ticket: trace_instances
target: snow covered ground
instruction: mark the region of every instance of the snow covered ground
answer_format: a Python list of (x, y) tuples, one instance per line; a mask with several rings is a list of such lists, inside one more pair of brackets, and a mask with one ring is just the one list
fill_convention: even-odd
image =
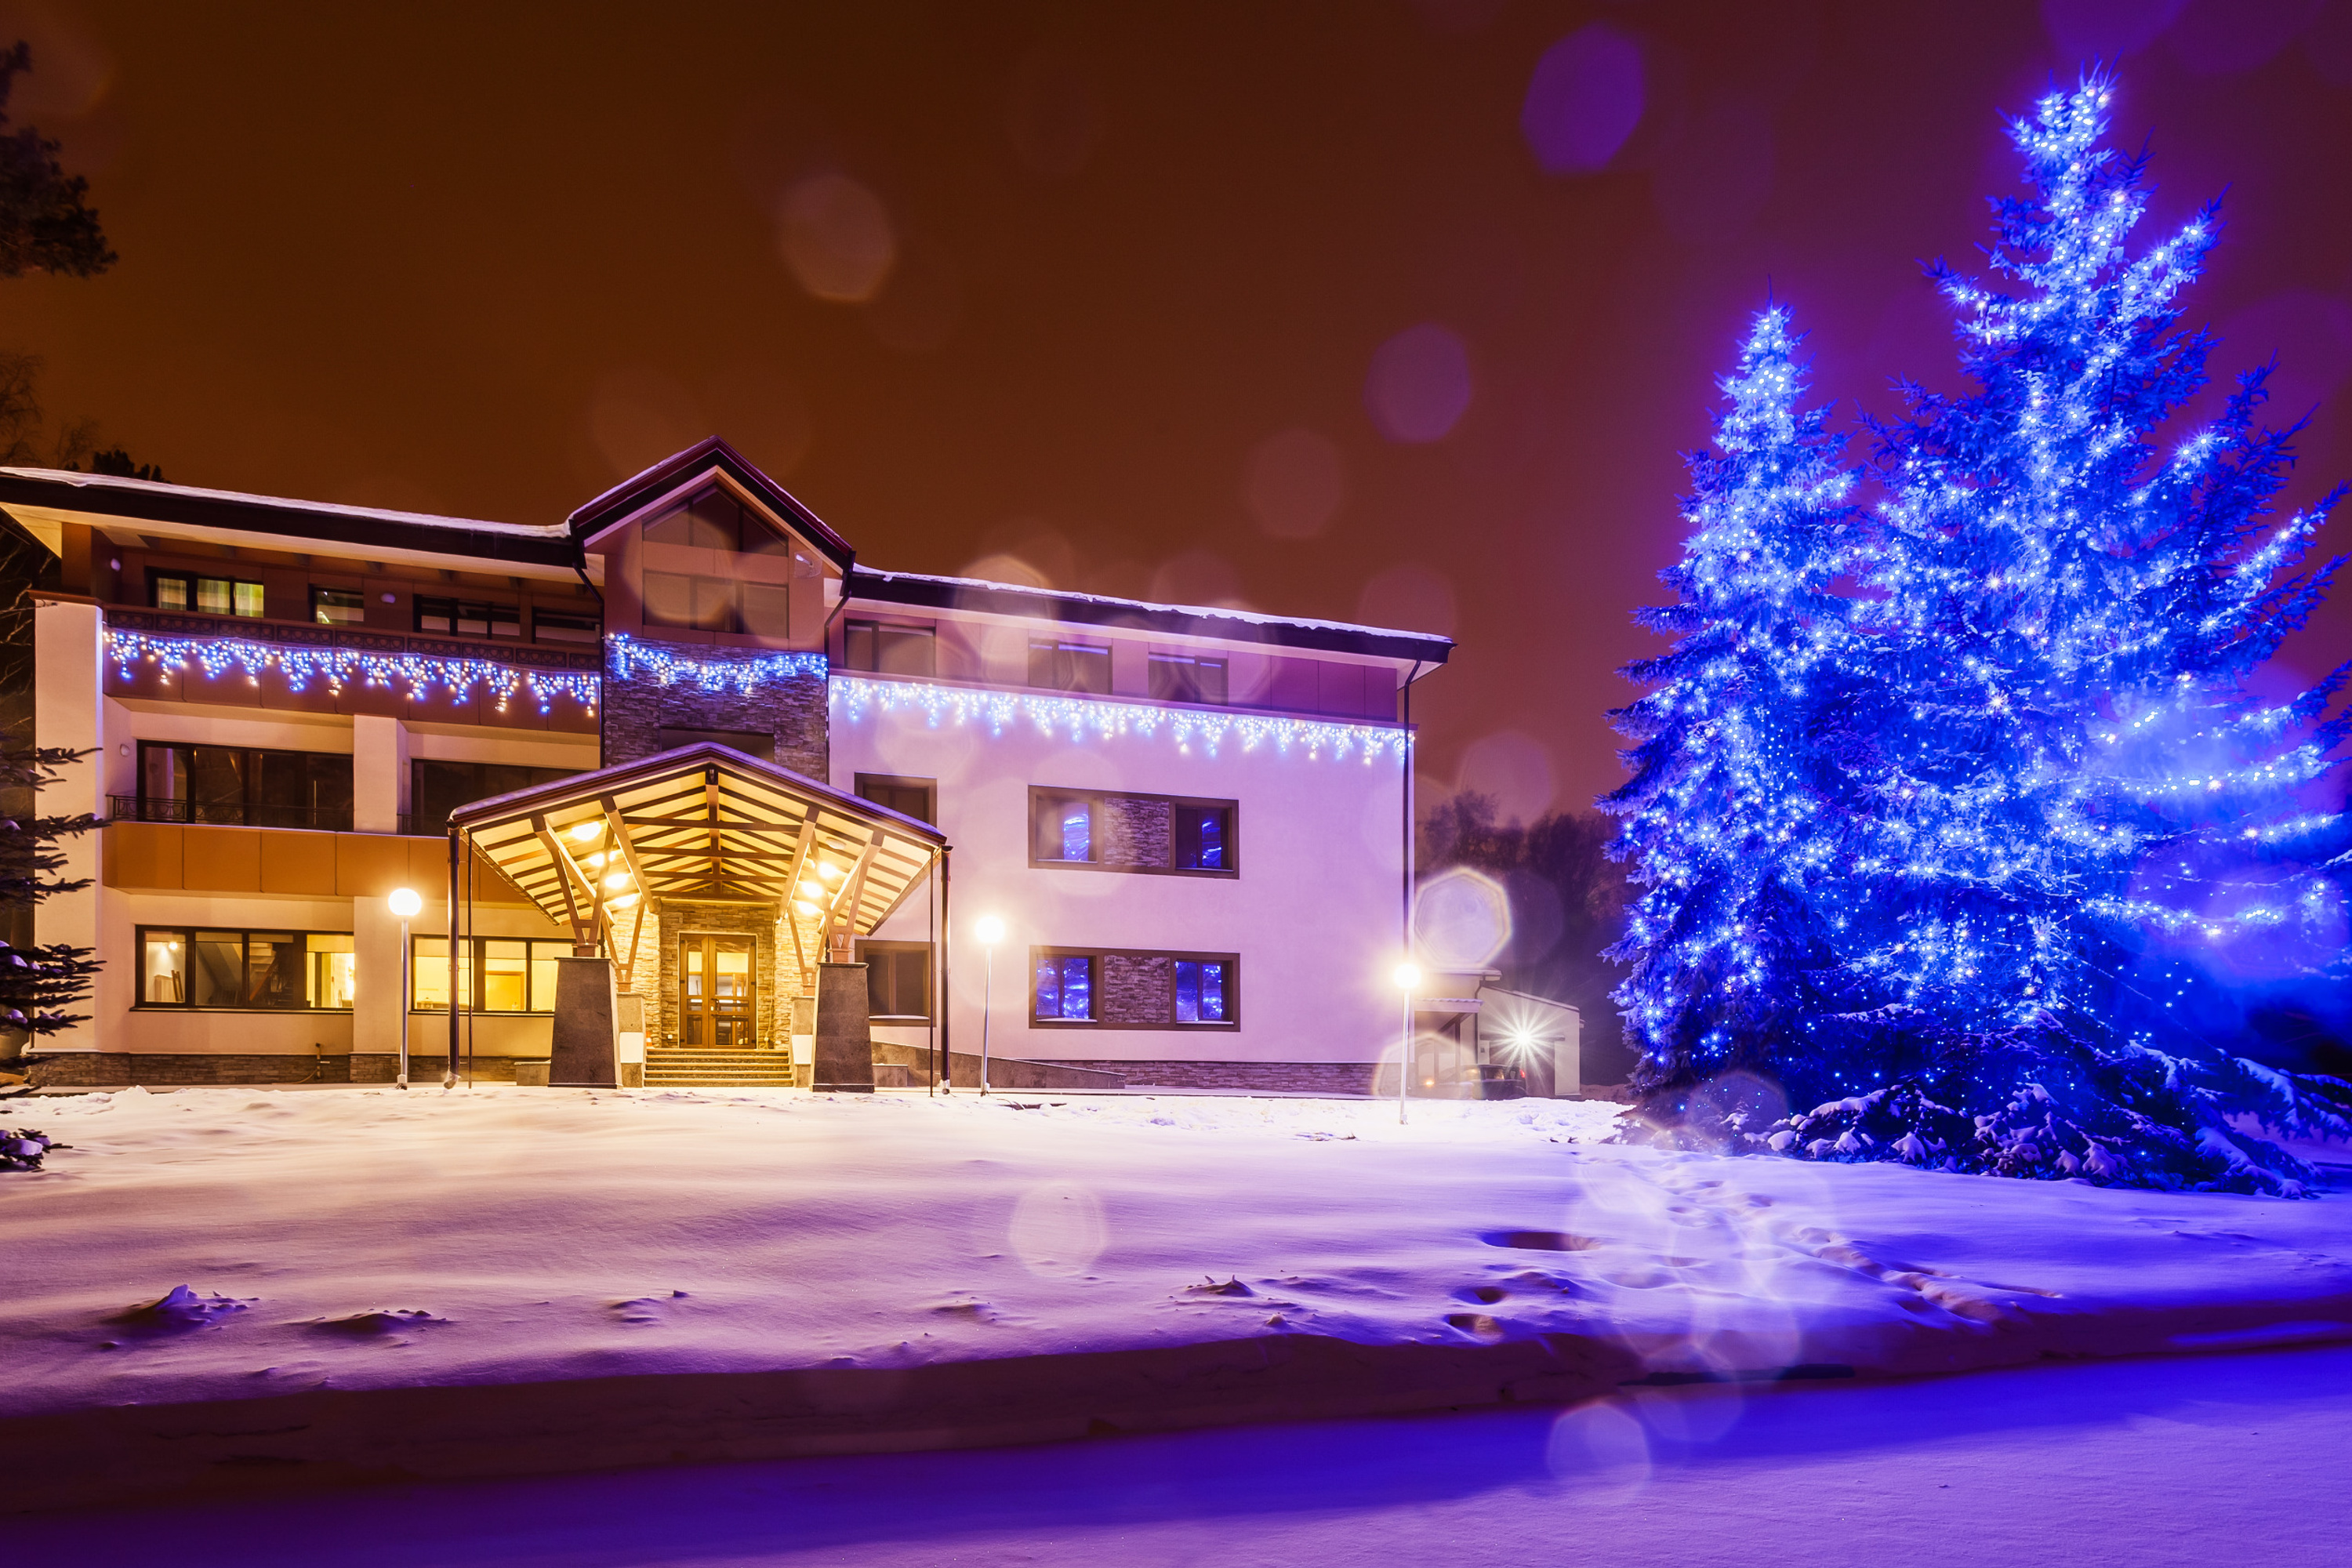
[(621, 1475), (409, 1486), (335, 1496), (16, 1518), (5, 1529), (14, 1557), (37, 1563), (234, 1561), (246, 1568), (337, 1563), (351, 1568), (593, 1568), (1029, 1564), (1044, 1568), (1297, 1565), (1594, 1563), (1618, 1568), (1750, 1568), (1759, 1563), (1860, 1563), (1901, 1560), (2205, 1568), (2222, 1558), (2273, 1568), (2335, 1568), (2346, 1562), (2345, 1456), (2352, 1451), (2352, 1347), (2294, 1352), (2054, 1365), (1914, 1383), (1653, 1388), (1562, 1413), (1520, 1408), (1442, 1416), (1238, 1428), (1019, 1448), (675, 1468)]
[[(1891, 1376), (2033, 1361), (2352, 1339), (2352, 1202), (2165, 1194), (1601, 1146), (1614, 1107), (1561, 1102), (1416, 1103), (1407, 1127), (1381, 1101), (1068, 1096), (830, 1097), (727, 1090), (602, 1092), (508, 1089), (280, 1092), (223, 1089), (47, 1098), (6, 1111), (68, 1143), (40, 1173), (0, 1177), (9, 1394), (0, 1440), (68, 1458), (63, 1422), (123, 1470), (104, 1485), (136, 1491), (142, 1442), (213, 1467), (286, 1460), (340, 1420), (338, 1462), (365, 1472), (439, 1475), (1043, 1437), (1253, 1417), (1401, 1411), (1512, 1399), (1560, 1403), (1639, 1379)], [(241, 1402), (247, 1424), (210, 1447), (120, 1426), (126, 1411)], [(787, 1373), (799, 1426), (741, 1407), (724, 1374)], [(632, 1414), (582, 1448), (596, 1380), (634, 1379)], [(415, 1399), (334, 1407), (319, 1401), (421, 1387), (446, 1394), (438, 1416)], [(520, 1408), (510, 1384), (538, 1385), (540, 1415), (495, 1433), (481, 1425)], [(423, 1442), (436, 1420), (482, 1433), (477, 1442)], [(1026, 1368), (1016, 1384), (949, 1378)]]

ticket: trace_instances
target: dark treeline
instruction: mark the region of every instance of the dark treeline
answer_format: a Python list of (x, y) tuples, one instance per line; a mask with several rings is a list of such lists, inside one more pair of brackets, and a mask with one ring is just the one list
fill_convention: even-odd
[(1513, 917), (1512, 941), (1494, 963), (1509, 988), (1572, 1004), (1582, 1012), (1583, 1079), (1591, 1083), (1622, 1083), (1631, 1067), (1610, 994), (1622, 973), (1601, 953), (1621, 935), (1628, 895), (1624, 871), (1605, 854), (1616, 825), (1597, 813), (1549, 812), (1531, 824), (1496, 821), (1496, 801), (1478, 791), (1465, 791), (1438, 805), (1422, 818), (1417, 867), (1423, 879), (1454, 866), (1466, 866), (1496, 879), (1508, 893)]

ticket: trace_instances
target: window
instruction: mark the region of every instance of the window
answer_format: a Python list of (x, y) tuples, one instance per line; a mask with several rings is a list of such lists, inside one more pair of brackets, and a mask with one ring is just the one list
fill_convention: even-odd
[(727, 489), (713, 484), (674, 509), (644, 524), (642, 536), (646, 542), (763, 555), (787, 556), (793, 553), (792, 542), (752, 510), (745, 507)]
[(861, 798), (927, 824), (936, 826), (936, 782), (929, 779), (859, 773), (855, 775), (855, 793)]
[(1231, 868), (1225, 847), (1231, 837), (1232, 805), (1223, 803), (1171, 802), (1172, 844), (1172, 866), (1176, 870), (1217, 871)]
[(740, 584), (740, 618), (741, 630), (750, 635), (780, 639), (790, 637), (790, 590), (787, 585), (746, 580)]
[(188, 574), (149, 571), (150, 603), (154, 608), (255, 617), (265, 616), (265, 591), (261, 583)]
[(1234, 1029), (1238, 1027), (1238, 957), (1234, 953), (1042, 948), (1033, 950), (1033, 1024), (1050, 1026), (1087, 1026), (1114, 1028), (1186, 1030)]
[[(470, 937), (459, 942), (458, 983), (462, 1012), (552, 1014), (556, 1002), (557, 960), (572, 952), (569, 942)], [(446, 1012), (449, 1007), (449, 942), (446, 936), (413, 936), (412, 942), (412, 1011)]]
[(741, 629), (736, 608), (734, 583), (730, 579), (648, 571), (643, 574), (643, 612), (647, 625), (733, 633)]
[(1226, 1022), (1225, 983), (1229, 966), (1225, 962), (1212, 960), (1177, 960), (1173, 964), (1175, 978), (1174, 992), (1175, 1021), (1180, 1024), (1217, 1024)]
[(487, 604), (419, 595), (414, 598), (415, 629), (420, 632), (456, 636), (486, 637), (520, 639), (522, 628), (519, 606)]
[(450, 812), (461, 805), (572, 776), (574, 770), (478, 763), (417, 760), (411, 761), (409, 832), (433, 836), (446, 835)]
[(1094, 801), (1089, 797), (1033, 793), (1034, 862), (1091, 863), (1094, 858)]
[(355, 949), (351, 933), (223, 931), (142, 927), (139, 931), (140, 962), (137, 1006), (279, 1011), (343, 1011), (351, 1009), (355, 985)]
[(1148, 661), (1150, 696), (1156, 700), (1206, 704), (1224, 704), (1227, 700), (1226, 663), (1223, 659), (1199, 658), (1191, 656), (1153, 653)]
[(352, 805), (352, 759), (348, 755), (142, 742), (138, 819), (194, 824), (351, 830)]
[(869, 1016), (877, 1021), (930, 1022), (932, 948), (929, 943), (868, 940), (857, 942), (857, 961), (867, 965)]
[(1109, 647), (1059, 640), (1032, 640), (1029, 648), (1029, 683), (1031, 687), (1095, 694), (1108, 694), (1111, 689), (1111, 656)]
[(1123, 793), (1071, 791), (1034, 787), (1031, 791), (1032, 866), (1083, 866), (1101, 869), (1151, 874), (1237, 876), (1237, 802)]
[(1093, 1007), (1095, 957), (1089, 955), (1046, 952), (1035, 955), (1033, 1018), (1041, 1023), (1093, 1022)]
[(366, 600), (364, 593), (359, 590), (327, 587), (314, 584), (310, 589), (312, 622), (322, 625), (358, 625), (364, 623)]
[(602, 640), (601, 619), (593, 616), (535, 610), (533, 615), (534, 635), (538, 641), (595, 644)]
[(889, 625), (867, 620), (851, 620), (845, 624), (844, 667), (851, 670), (926, 678), (937, 675), (935, 628)]

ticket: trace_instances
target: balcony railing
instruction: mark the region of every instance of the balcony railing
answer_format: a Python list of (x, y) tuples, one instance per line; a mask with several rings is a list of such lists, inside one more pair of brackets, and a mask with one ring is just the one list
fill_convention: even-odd
[(352, 812), (350, 806), (310, 806), (226, 802), (198, 802), (118, 795), (109, 796), (109, 820), (198, 825), (310, 829), (342, 832), (352, 831)]

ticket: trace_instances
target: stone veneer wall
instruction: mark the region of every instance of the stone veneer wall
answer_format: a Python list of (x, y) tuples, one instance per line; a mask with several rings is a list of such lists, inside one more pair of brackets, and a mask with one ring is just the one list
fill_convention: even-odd
[(1097, 861), (1108, 867), (1138, 867), (1166, 868), (1171, 866), (1171, 806), (1164, 800), (1113, 795), (1097, 797), (1096, 816)]
[(1165, 955), (1129, 955), (1113, 953), (1101, 958), (1097, 1017), (1104, 1023), (1168, 1024), (1173, 1021), (1174, 978), (1173, 961)]
[[(666, 688), (642, 668), (626, 679), (619, 676), (608, 654), (604, 685), (603, 759), (605, 765), (635, 761), (660, 751), (658, 732), (662, 728), (757, 732), (773, 736), (775, 762), (808, 777), (824, 781), (830, 766), (826, 677), (822, 673), (796, 675), (782, 679), (764, 678), (747, 694), (730, 685), (714, 692), (684, 681)], [(670, 651), (709, 664), (753, 663), (775, 657), (768, 650), (670, 645)]]
[[(659, 1025), (650, 1032), (649, 1046), (680, 1044), (679, 942), (682, 937), (701, 932), (752, 935), (755, 943), (754, 977), (757, 992), (754, 1029), (756, 1040), (763, 1046), (784, 1044), (778, 1025), (778, 948), (777, 912), (774, 905), (696, 903), (678, 900), (658, 900), (656, 907), (662, 939), (655, 967)], [(646, 968), (646, 955), (639, 954), (639, 974)], [(785, 968), (791, 968), (790, 952), (785, 952)]]
[[(97, 1088), (326, 1083), (393, 1083), (397, 1077), (397, 1055), (364, 1053), (326, 1053), (309, 1058), (289, 1054), (70, 1052), (30, 1055), (17, 1067), (38, 1087)], [(446, 1066), (446, 1036), (432, 1051), (411, 1049), (412, 1084), (438, 1084)], [(471, 1077), (478, 1081), (513, 1081), (514, 1058), (484, 1055), (475, 1057)]]

